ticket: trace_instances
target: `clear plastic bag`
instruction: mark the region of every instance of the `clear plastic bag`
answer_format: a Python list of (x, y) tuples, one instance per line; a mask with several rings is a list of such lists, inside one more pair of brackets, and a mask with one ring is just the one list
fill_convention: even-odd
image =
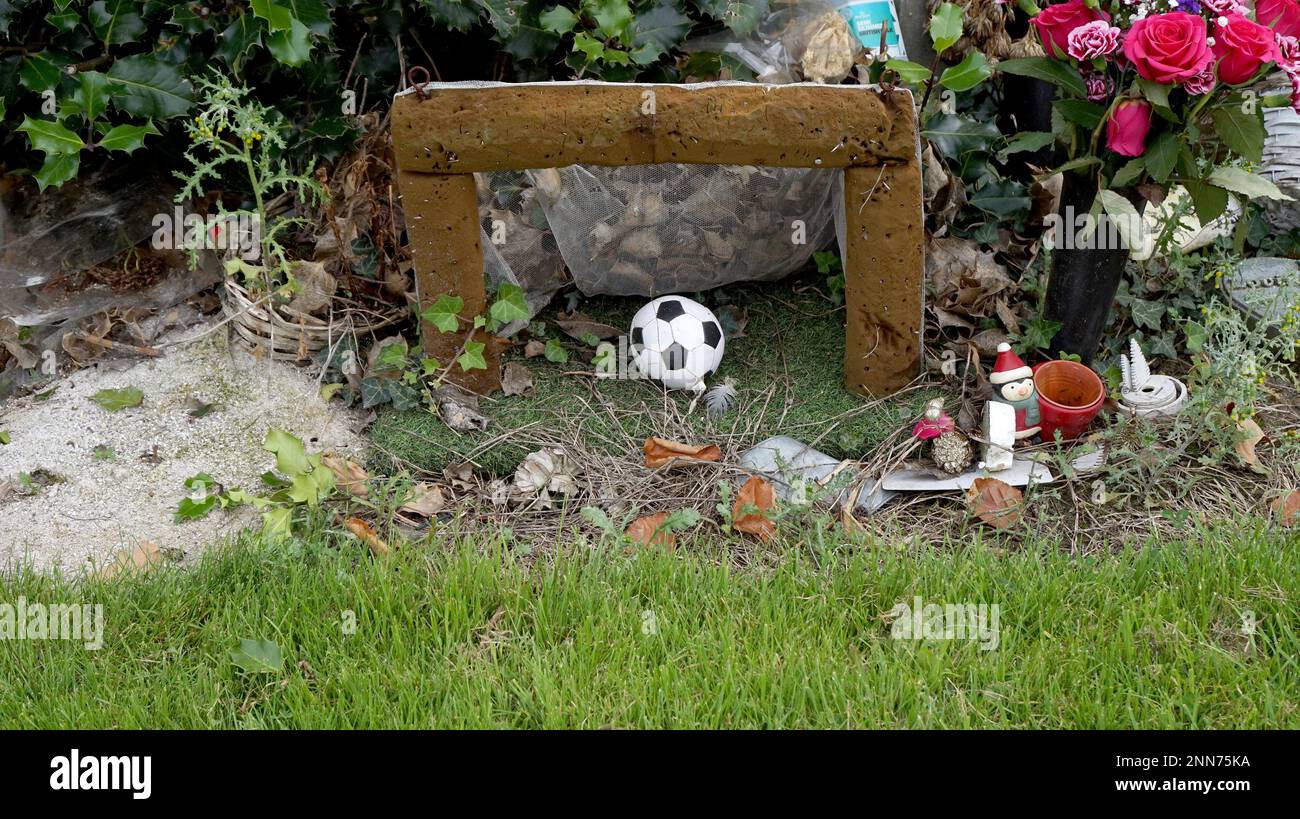
[(806, 264), (812, 253), (828, 244), (834, 234), (835, 178), (841, 174), (834, 170), (702, 165), (655, 164), (620, 167), (573, 166), (529, 172), (554, 237), (579, 289), (586, 294), (651, 296), (705, 290), (738, 281), (770, 281), (782, 278)]

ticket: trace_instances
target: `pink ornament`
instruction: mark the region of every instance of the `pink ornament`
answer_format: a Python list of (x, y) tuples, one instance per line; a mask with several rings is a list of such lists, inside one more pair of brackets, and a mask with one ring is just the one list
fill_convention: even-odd
[(1072, 30), (1067, 36), (1067, 53), (1076, 60), (1085, 61), (1109, 56), (1118, 50), (1122, 31), (1105, 20), (1096, 20), (1084, 24)]
[(927, 407), (922, 417), (914, 427), (913, 432), (915, 437), (923, 441), (932, 440), (955, 428), (955, 421), (943, 411), (941, 399), (934, 399), (927, 403)]

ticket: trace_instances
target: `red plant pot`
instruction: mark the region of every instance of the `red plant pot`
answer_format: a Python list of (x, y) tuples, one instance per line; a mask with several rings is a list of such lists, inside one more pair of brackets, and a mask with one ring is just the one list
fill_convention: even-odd
[(1034, 380), (1040, 411), (1041, 436), (1044, 441), (1052, 441), (1058, 430), (1063, 441), (1079, 437), (1097, 416), (1106, 396), (1105, 388), (1099, 376), (1088, 366), (1070, 360), (1052, 360), (1033, 366)]

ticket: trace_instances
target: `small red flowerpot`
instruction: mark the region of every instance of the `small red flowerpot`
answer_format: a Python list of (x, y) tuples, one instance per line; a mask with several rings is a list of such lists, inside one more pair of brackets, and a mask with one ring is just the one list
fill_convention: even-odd
[(1045, 441), (1052, 441), (1057, 430), (1064, 441), (1079, 437), (1097, 416), (1106, 397), (1105, 387), (1097, 374), (1088, 366), (1070, 360), (1052, 360), (1033, 366), (1034, 379), (1040, 410), (1041, 437)]

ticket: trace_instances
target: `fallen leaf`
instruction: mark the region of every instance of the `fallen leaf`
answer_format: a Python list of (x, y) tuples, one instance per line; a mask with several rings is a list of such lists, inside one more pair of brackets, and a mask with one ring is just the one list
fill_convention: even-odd
[(338, 487), (342, 489), (349, 494), (359, 498), (369, 497), (369, 489), (366, 483), (369, 477), (368, 473), (363, 467), (344, 457), (333, 453), (327, 453), (322, 456), (321, 462), (336, 475)]
[(192, 396), (186, 401), (187, 413), (191, 418), (202, 418), (218, 407), (217, 403), (208, 403), (197, 397)]
[(1300, 523), (1300, 490), (1292, 490), (1286, 495), (1275, 499), (1271, 505), (1272, 511), (1278, 515), (1283, 526), (1289, 527)]
[(349, 517), (344, 522), (345, 527), (356, 537), (366, 543), (374, 556), (386, 556), (390, 551), (389, 545), (377, 535), (367, 522), (357, 517)]
[(1243, 436), (1236, 444), (1236, 451), (1241, 460), (1253, 470), (1261, 472), (1265, 471), (1259, 462), (1256, 450), (1257, 444), (1265, 438), (1264, 432), (1253, 419), (1248, 418), (1238, 424), (1238, 430)]
[(652, 436), (645, 441), (644, 450), (646, 466), (655, 469), (679, 463), (698, 462), (714, 462), (721, 459), (721, 450), (715, 445), (690, 445)]
[(122, 389), (103, 389), (95, 393), (90, 400), (112, 413), (123, 409), (137, 407), (142, 403), (143, 397), (142, 391), (135, 387), (127, 387)]
[(768, 515), (775, 507), (776, 498), (774, 488), (769, 482), (758, 476), (751, 476), (738, 492), (732, 509), (733, 525), (738, 531), (754, 535), (765, 541), (770, 540), (775, 534), (775, 524)]
[(305, 314), (315, 313), (328, 305), (332, 299), (337, 289), (337, 283), (335, 277), (328, 273), (322, 263), (308, 261), (298, 261), (293, 263), (293, 279), (297, 285), (297, 292), (287, 306), (289, 310)]
[(505, 365), (502, 380), (502, 389), (505, 396), (520, 395), (529, 396), (534, 391), (534, 384), (531, 372), (526, 366), (516, 362), (510, 362)]
[(408, 500), (400, 507), (400, 511), (408, 512), (426, 518), (431, 518), (445, 507), (449, 498), (446, 490), (437, 484), (425, 483), (418, 483), (413, 486)]
[(995, 528), (1004, 529), (1015, 525), (1021, 521), (1023, 509), (1023, 492), (996, 478), (976, 478), (966, 494), (968, 504), (973, 512), (985, 523)]
[(661, 546), (670, 551), (676, 548), (676, 538), (669, 529), (664, 526), (668, 518), (668, 513), (660, 513), (635, 519), (628, 527), (625, 533), (634, 543), (649, 546)]
[(546, 350), (546, 343), (538, 339), (532, 339), (526, 343), (524, 352), (525, 358), (536, 358), (544, 355)]
[(618, 338), (624, 331), (611, 325), (596, 321), (578, 311), (568, 314), (559, 314), (554, 322), (567, 334), (578, 340), (584, 340), (587, 335), (594, 335), (600, 340)]
[(111, 562), (100, 569), (97, 575), (100, 579), (109, 579), (124, 571), (131, 573), (147, 571), (162, 559), (162, 554), (155, 544), (146, 540), (141, 540), (138, 546), (132, 550), (122, 550), (116, 553)]

